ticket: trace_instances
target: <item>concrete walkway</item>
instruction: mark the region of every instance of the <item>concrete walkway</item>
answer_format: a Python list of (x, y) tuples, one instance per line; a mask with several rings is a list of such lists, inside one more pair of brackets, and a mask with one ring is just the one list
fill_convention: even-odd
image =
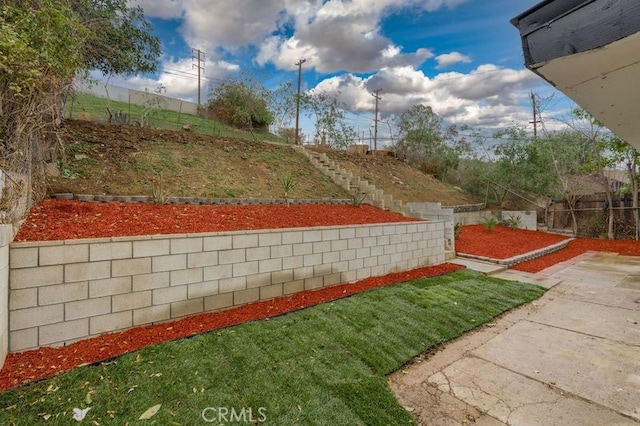
[(535, 274), (493, 268), (487, 264), (462, 261), (466, 266), (500, 278), (538, 284), (550, 289), (542, 298), (507, 314), (493, 322), (446, 345), (435, 353), (426, 354), (390, 378), (392, 389), (403, 405), (417, 416), (419, 423), (426, 425), (603, 425), (640, 425), (640, 257), (629, 257), (600, 253), (588, 253), (575, 260)]

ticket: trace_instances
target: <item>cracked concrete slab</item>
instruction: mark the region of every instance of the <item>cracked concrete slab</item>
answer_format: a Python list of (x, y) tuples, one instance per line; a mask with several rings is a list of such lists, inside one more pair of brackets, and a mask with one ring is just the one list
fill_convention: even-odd
[(588, 425), (632, 424), (636, 423), (610, 410), (606, 410), (575, 397), (568, 395), (556, 387), (547, 385), (500, 367), (492, 363), (473, 357), (465, 357), (429, 378), (429, 382), (436, 386), (442, 392), (448, 394), (474, 407), (505, 424), (549, 425), (555, 424), (583, 426)]
[(609, 288), (601, 288), (596, 285), (588, 283), (576, 283), (564, 282), (563, 285), (564, 292), (563, 297), (568, 299), (602, 305), (612, 307), (616, 307), (634, 311), (640, 311), (640, 291), (624, 288), (616, 288), (614, 292)]
[(640, 421), (640, 348), (546, 325), (523, 321), (516, 324), (479, 348), (473, 351), (474, 355), (527, 377), (550, 384), (566, 391), (634, 418)]
[(640, 311), (629, 310), (592, 303), (572, 300), (562, 298), (549, 303), (536, 312), (529, 320), (535, 322), (574, 331), (585, 334), (609, 339), (630, 345), (640, 346)]
[(390, 386), (400, 401), (411, 409), (419, 423), (425, 425), (481, 424), (496, 425), (623, 425), (640, 424), (640, 347), (636, 319), (640, 311), (640, 292), (629, 277), (640, 277), (640, 257), (620, 256), (616, 254), (591, 252), (536, 274), (523, 274), (512, 271), (494, 273), (494, 277), (538, 284), (544, 281), (551, 288), (538, 300), (506, 314), (464, 336), (421, 356), (390, 377)]
[(400, 382), (396, 382), (391, 385), (396, 396), (407, 409), (412, 412), (419, 424), (434, 426), (457, 426), (466, 424), (480, 426), (503, 426), (506, 425), (476, 408), (447, 393), (442, 391), (432, 384), (424, 382), (416, 385), (410, 385)]

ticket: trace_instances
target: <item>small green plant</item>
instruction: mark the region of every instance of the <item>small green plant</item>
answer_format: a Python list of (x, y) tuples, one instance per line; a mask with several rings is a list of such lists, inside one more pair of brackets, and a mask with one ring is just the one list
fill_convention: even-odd
[(498, 224), (498, 220), (492, 215), (485, 215), (480, 219), (480, 223), (485, 227), (488, 232), (491, 232), (494, 227)]
[(462, 230), (462, 223), (458, 222), (456, 222), (454, 226), (454, 238), (455, 240), (459, 240)]
[(520, 216), (512, 216), (508, 218), (507, 218), (505, 222), (512, 230), (518, 229), (521, 225), (522, 221)]
[(284, 197), (287, 201), (287, 206), (289, 203), (289, 194), (298, 186), (298, 182), (291, 172), (287, 172), (286, 174), (282, 176), (281, 181)]
[(367, 194), (362, 192), (361, 193), (357, 187), (356, 189), (354, 189), (352, 198), (352, 202), (354, 206), (358, 207), (363, 203), (367, 196)]
[(162, 172), (158, 172), (152, 184), (152, 193), (153, 201), (158, 204), (164, 204), (168, 198), (166, 192), (166, 188), (164, 180), (163, 173)]
[(65, 179), (69, 179), (71, 180), (76, 179), (81, 176), (76, 172), (66, 168), (63, 168), (61, 171), (61, 177)]

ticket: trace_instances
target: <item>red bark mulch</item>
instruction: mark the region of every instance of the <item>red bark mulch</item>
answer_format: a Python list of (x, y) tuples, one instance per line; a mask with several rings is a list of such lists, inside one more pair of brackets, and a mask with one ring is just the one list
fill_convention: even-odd
[(505, 259), (539, 249), (544, 248), (567, 239), (567, 237), (543, 232), (518, 229), (512, 229), (506, 226), (498, 225), (489, 231), (482, 225), (469, 225), (463, 227), (459, 238), (456, 242), (456, 252), (461, 253), (487, 257), (495, 259)]
[(267, 301), (261, 301), (219, 312), (200, 314), (171, 322), (135, 328), (126, 331), (108, 334), (76, 342), (67, 346), (54, 348), (46, 347), (19, 353), (10, 353), (0, 373), (0, 391), (49, 377), (84, 364), (92, 364), (155, 344), (190, 336), (233, 325), (279, 315), (345, 297), (374, 288), (421, 278), (446, 274), (463, 268), (462, 266), (450, 264), (441, 264), (383, 276), (365, 279), (354, 283), (301, 292)]
[(110, 203), (88, 202), (73, 200), (46, 200), (31, 209), (29, 215), (16, 236), (15, 241), (44, 241), (87, 238), (214, 232), (228, 231), (304, 227), (349, 225), (414, 221), (419, 219), (408, 218), (396, 213), (382, 210), (370, 205), (310, 204), (288, 205), (192, 205), (108, 202)]
[(511, 268), (525, 272), (535, 273), (561, 262), (566, 261), (582, 254), (588, 251), (594, 251), (613, 252), (621, 255), (634, 256), (640, 256), (640, 242), (633, 240), (607, 240), (595, 239), (577, 238), (569, 243), (567, 247), (563, 249), (545, 256), (517, 264)]

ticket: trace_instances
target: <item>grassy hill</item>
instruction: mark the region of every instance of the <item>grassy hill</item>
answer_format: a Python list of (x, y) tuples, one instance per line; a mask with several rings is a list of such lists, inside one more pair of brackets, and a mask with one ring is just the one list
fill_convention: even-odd
[[(106, 125), (88, 121), (68, 120), (63, 129), (64, 158), (59, 165), (60, 175), (48, 177), (48, 189), (50, 193), (70, 192), (78, 194), (111, 195), (134, 195), (230, 198), (280, 198), (284, 196), (283, 177), (290, 173), (299, 184), (289, 194), (289, 198), (351, 198), (349, 194), (316, 169), (305, 157), (287, 145), (165, 129), (152, 129), (123, 125)], [(475, 202), (471, 197), (428, 176), (391, 157), (377, 157), (339, 153), (329, 153), (336, 156), (344, 167), (351, 168), (395, 198), (407, 201), (441, 201), (445, 206)]]

